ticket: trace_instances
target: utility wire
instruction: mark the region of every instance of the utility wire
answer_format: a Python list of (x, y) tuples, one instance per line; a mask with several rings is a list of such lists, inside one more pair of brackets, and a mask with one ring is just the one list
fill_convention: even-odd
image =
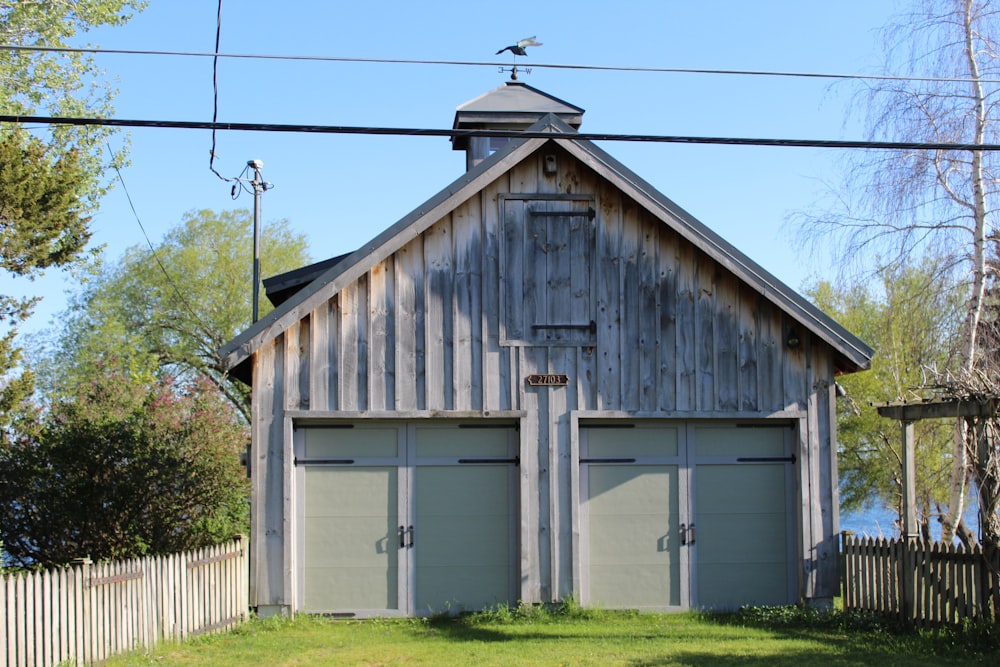
[(115, 171), (134, 217), (150, 249), (152, 255), (164, 276), (176, 295), (179, 302), (193, 319), (197, 323), (205, 329), (204, 323), (185, 298), (179, 287), (168, 272), (150, 238), (138, 214), (119, 167), (116, 162), (114, 153), (107, 139), (104, 140), (111, 157), (111, 165)]
[(752, 138), (632, 134), (566, 133), (543, 131), (482, 130), (333, 126), (325, 125), (149, 120), (11, 115), (0, 115), (0, 122), (60, 125), (177, 129), (201, 129), (260, 132), (398, 136), (484, 137), (633, 142), (814, 148), (898, 150), (933, 150), (1000, 151), (1000, 144), (940, 142), (800, 139)]
[(216, 156), (216, 124), (218, 113), (218, 63), (221, 34), (222, 8), (222, 0), (218, 0), (217, 11), (217, 20), (215, 42), (215, 52), (213, 58), (213, 107), (210, 156), (210, 170), (219, 178), (224, 181), (228, 182), (233, 180), (225, 177), (214, 168), (214, 160)]
[[(509, 67), (509, 63), (478, 61), (376, 58), (236, 53), (218, 53), (218, 34), (215, 52), (199, 52), (129, 49), (111, 49), (95, 47), (57, 47), (0, 45), (1, 50), (153, 56), (209, 57), (216, 61), (220, 58), (331, 62), (342, 63), (426, 65), (484, 67)], [(519, 65), (528, 68), (647, 73), (719, 75), (823, 79), (927, 82), (978, 83), (1000, 84), (1000, 79), (973, 79), (958, 77), (948, 77), (811, 72), (793, 71), (653, 67), (539, 63), (526, 63)]]

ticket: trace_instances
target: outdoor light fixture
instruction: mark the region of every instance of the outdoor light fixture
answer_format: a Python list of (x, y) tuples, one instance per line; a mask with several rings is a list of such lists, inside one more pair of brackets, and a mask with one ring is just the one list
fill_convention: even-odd
[(546, 154), (544, 157), (544, 173), (548, 175), (552, 175), (558, 173), (558, 168), (557, 159), (555, 154)]

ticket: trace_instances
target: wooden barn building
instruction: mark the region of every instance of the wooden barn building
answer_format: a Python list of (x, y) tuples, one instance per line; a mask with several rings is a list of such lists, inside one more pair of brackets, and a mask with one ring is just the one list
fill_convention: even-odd
[(519, 82), (510, 82), (457, 108), (455, 128), (529, 130), (533, 135), (508, 139), (455, 137), (453, 148), (467, 151), (469, 171), (355, 252), (264, 281), (276, 308), (220, 351), (233, 374), (252, 382), (252, 446), (251, 602), (262, 613), (320, 612), (346, 616), (423, 614), (573, 598), (585, 605), (662, 610), (830, 600), (838, 590), (838, 520), (834, 377), (868, 368), (871, 349), (593, 143), (577, 138), (583, 110)]

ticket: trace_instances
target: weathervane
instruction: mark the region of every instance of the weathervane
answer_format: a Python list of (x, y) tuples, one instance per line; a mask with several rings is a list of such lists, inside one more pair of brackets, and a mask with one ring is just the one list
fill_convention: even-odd
[[(514, 63), (511, 69), (500, 67), (498, 71), (502, 73), (507, 71), (511, 71), (511, 80), (516, 82), (518, 69), (516, 65), (516, 56), (527, 56), (526, 47), (542, 46), (542, 44), (536, 41), (535, 35), (531, 37), (519, 40), (516, 44), (505, 47), (495, 53), (498, 55), (509, 50), (514, 55)], [(530, 74), (530, 68), (526, 68), (525, 71)]]

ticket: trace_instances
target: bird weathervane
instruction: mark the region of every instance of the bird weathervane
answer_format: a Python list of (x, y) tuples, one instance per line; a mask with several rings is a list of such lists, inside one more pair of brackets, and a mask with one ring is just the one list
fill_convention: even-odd
[[(507, 71), (511, 71), (511, 80), (517, 80), (518, 69), (516, 65), (516, 56), (527, 56), (526, 48), (531, 47), (542, 46), (542, 44), (536, 41), (535, 35), (518, 41), (517, 43), (503, 48), (495, 53), (498, 55), (509, 50), (514, 56), (514, 65), (509, 69), (501, 67), (499, 70), (501, 73)], [(525, 69), (526, 72), (530, 74), (530, 69)]]

